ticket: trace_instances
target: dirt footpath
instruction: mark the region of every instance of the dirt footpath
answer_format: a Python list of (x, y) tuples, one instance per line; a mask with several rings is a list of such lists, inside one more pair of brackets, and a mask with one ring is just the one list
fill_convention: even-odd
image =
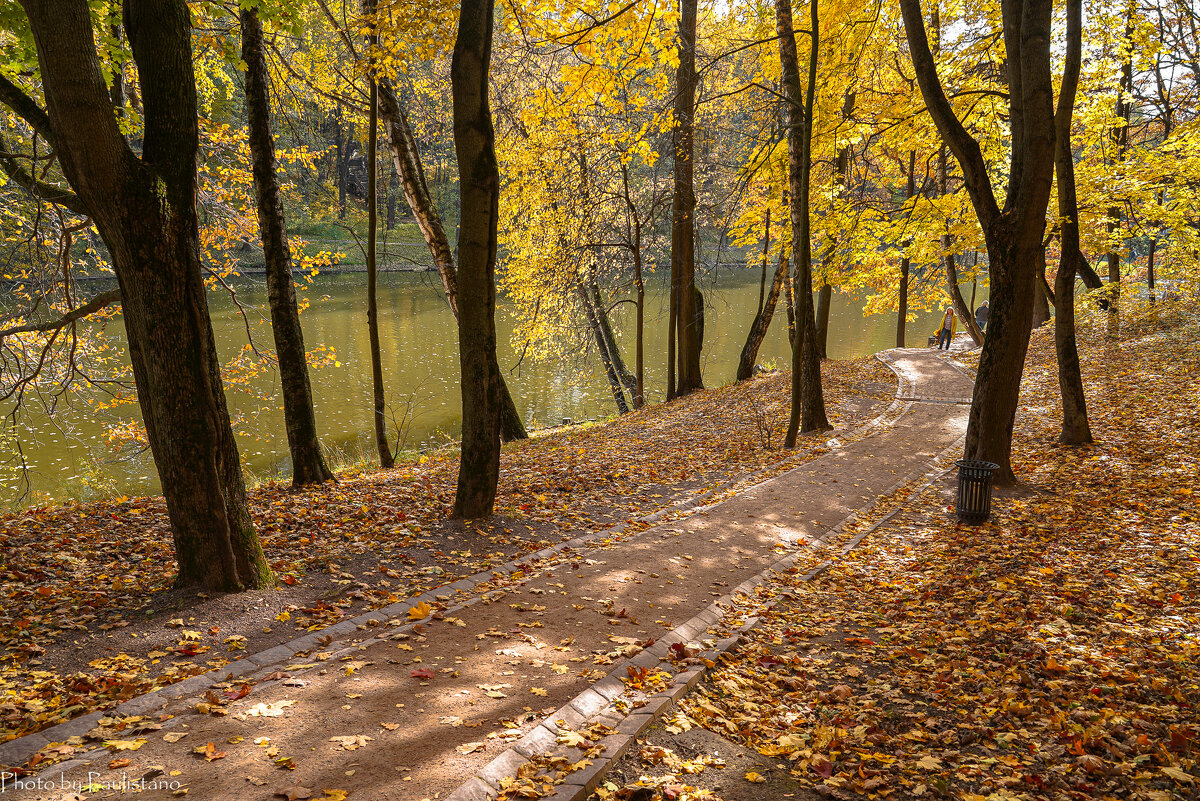
[(48, 769), (40, 777), (55, 788), (14, 792), (13, 798), (63, 799), (90, 782), (101, 787), (95, 798), (120, 796), (114, 786), (147, 778), (138, 791), (143, 798), (172, 798), (185, 787), (190, 798), (264, 800), (276, 797), (321, 798), (326, 791), (343, 790), (351, 799), (431, 799), (447, 795), (526, 731), (602, 677), (651, 638), (659, 638), (792, 548), (819, 547), (824, 532), (919, 468), (965, 432), (970, 381), (929, 350), (889, 351), (907, 398), (897, 419), (873, 433), (694, 515), (586, 549), (575, 560), (518, 574), (508, 586), (474, 596), (445, 594), (446, 606), (469, 601), (466, 607), (428, 617), (418, 608), (419, 630), (388, 635), (388, 627), (410, 622), (379, 620), (382, 639), (332, 658), (318, 649), (292, 663), (250, 697), (239, 700), (237, 679), (215, 690), (204, 712), (165, 721), (146, 715), (158, 727), (138, 734), (136, 724), (114, 732), (104, 757)]

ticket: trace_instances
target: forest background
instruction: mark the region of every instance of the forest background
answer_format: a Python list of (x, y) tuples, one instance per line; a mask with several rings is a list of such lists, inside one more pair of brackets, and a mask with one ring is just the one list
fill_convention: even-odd
[[(560, 360), (586, 349), (602, 362), (619, 412), (646, 402), (644, 353), (645, 283), (670, 270), (667, 399), (699, 388), (704, 302), (694, 275), (726, 259), (742, 261), (762, 282), (736, 378), (748, 378), (777, 301), (784, 301), (794, 342), (793, 419), (788, 436), (824, 427), (816, 369), (835, 288), (865, 298), (868, 312), (897, 312), (896, 344), (924, 344), (904, 327), (913, 311), (953, 304), (972, 339), (983, 341), (959, 284), (996, 282), (998, 241), (1024, 239), (1017, 293), (1038, 325), (1051, 314), (1073, 326), (1075, 272), (1089, 291), (1080, 308), (1103, 308), (1116, 332), (1123, 308), (1194, 296), (1197, 277), (1197, 10), (1187, 2), (1027, 4), (1059, 35), (1042, 54), (1058, 96), (1059, 202), (1042, 209), (1024, 198), (1022, 112), (1010, 3), (764, 5), (636, 2), (462, 4), (425, 3), (177, 4), (73, 4), (68, 25), (33, 0), (0, 6), (4, 52), (0, 96), (6, 108), (0, 162), (7, 180), (0, 195), (6, 250), (2, 369), (9, 446), (19, 467), (22, 413), (84, 401), (98, 412), (138, 402), (141, 416), (111, 429), (112, 448), (152, 449), (172, 517), (183, 580), (242, 587), (268, 580), (244, 502), (245, 490), (222, 389), (278, 368), (295, 484), (331, 478), (312, 408), (308, 372), (338, 358), (325, 347), (304, 348), (302, 322), (310, 280), (363, 254), (378, 460), (391, 466), (403, 415), (384, 398), (377, 318), (378, 231), (399, 228), (437, 273), (458, 326), (464, 397), (463, 462), (455, 513), (474, 517), (491, 511), (501, 437), (523, 438), (525, 429), (495, 359), (495, 291), (512, 301), (522, 358)], [(246, 309), (247, 343), (232, 361), (216, 358), (205, 292), (236, 293), (261, 248), (269, 309)], [(986, 410), (989, 382), (1015, 385), (1025, 353), (1019, 324), (994, 326), (1009, 345), (992, 380), (986, 347), (976, 405)], [(974, 441), (1008, 470), (1004, 419), (973, 415)], [(609, 317), (627, 303), (636, 316), (634, 352), (622, 354)], [(1072, 169), (1074, 213), (1063, 212), (1063, 166)], [(115, 343), (106, 323), (123, 316), (129, 353)], [(985, 199), (997, 191), (1011, 198), (991, 216)], [(997, 234), (1016, 217), (1023, 227), (1021, 237)], [(914, 23), (924, 31), (920, 47), (909, 46)], [(107, 274), (120, 286), (96, 291)]]

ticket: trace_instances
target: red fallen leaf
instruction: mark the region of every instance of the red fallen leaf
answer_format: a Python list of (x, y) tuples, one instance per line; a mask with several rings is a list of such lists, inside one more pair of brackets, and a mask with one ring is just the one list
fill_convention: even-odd
[(1188, 731), (1177, 729), (1172, 729), (1170, 733), (1170, 740), (1169, 749), (1173, 751), (1182, 752), (1188, 750), (1191, 735)]
[(209, 634), (215, 636), (220, 632), (220, 627), (215, 625), (209, 628)]
[(225, 691), (223, 694), (226, 699), (231, 701), (239, 699), (248, 695), (251, 689), (249, 684), (244, 683), (231, 690)]
[(815, 754), (810, 761), (810, 766), (817, 774), (823, 778), (830, 778), (832, 775), (832, 763), (824, 754)]
[(432, 669), (426, 668), (421, 668), (412, 671), (410, 675), (412, 677), (424, 679), (430, 679), (435, 678), (436, 674)]
[(284, 574), (279, 576), (279, 580), (286, 584), (290, 586), (296, 584), (296, 579), (294, 575), (288, 574)]
[(672, 784), (661, 787), (661, 794), (666, 801), (677, 801), (681, 798), (685, 788), (682, 785)]
[(875, 642), (868, 638), (860, 637), (848, 637), (843, 641), (849, 644), (864, 646), (871, 646), (875, 645)]
[(127, 758), (123, 758), (121, 759), (114, 759), (108, 764), (109, 769), (117, 769), (129, 766), (131, 764), (131, 760)]

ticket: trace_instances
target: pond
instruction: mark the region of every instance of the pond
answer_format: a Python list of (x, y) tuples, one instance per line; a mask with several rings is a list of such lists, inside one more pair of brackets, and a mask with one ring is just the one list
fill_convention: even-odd
[[(457, 437), (460, 422), (457, 345), (454, 323), (434, 273), (391, 272), (380, 275), (380, 334), (389, 413), (403, 429), (402, 449), (442, 443)], [(149, 452), (115, 450), (108, 435), (114, 424), (137, 418), (135, 405), (97, 414), (82, 402), (58, 407), (53, 418), (31, 407), (21, 418), (20, 447), (29, 471), (24, 476), (13, 467), (16, 441), (7, 440), (8, 467), (0, 476), (0, 503), (22, 505), (159, 491)], [(365, 308), (365, 276), (358, 272), (319, 276), (308, 290), (311, 305), (301, 316), (307, 348), (322, 346), (335, 350), (337, 361), (312, 372), (314, 403), (323, 443), (336, 451), (337, 463), (373, 458), (371, 387)], [(524, 421), (532, 428), (611, 416), (616, 409), (599, 357), (554, 363), (519, 362), (519, 343), (512, 342), (512, 307), (501, 298), (497, 319), (500, 362)], [(228, 398), (249, 480), (289, 475), (289, 465), (276, 372), (271, 368), (229, 389)], [(756, 270), (729, 271), (706, 287), (706, 322), (702, 367), (706, 387), (730, 383), (759, 295)], [(863, 316), (861, 302), (835, 293), (830, 316), (829, 356), (835, 359), (855, 358), (890, 347), (894, 342), (895, 314)], [(645, 364), (648, 402), (661, 402), (665, 390), (666, 292), (662, 275), (647, 285)], [(226, 293), (210, 294), (213, 323), (222, 359), (230, 359), (247, 343), (247, 324)], [(782, 304), (760, 351), (759, 364), (786, 367), (790, 359)], [(633, 369), (633, 305), (623, 303), (614, 309), (613, 320), (625, 359)], [(266, 309), (266, 291), (260, 280), (248, 279), (238, 285), (238, 300), (248, 309)], [(908, 325), (909, 345), (923, 344), (925, 333), (935, 327), (933, 315), (922, 314)], [(251, 314), (251, 327), (259, 347), (271, 347), (270, 331), (259, 312)], [(108, 326), (109, 335), (124, 336), (119, 320)]]

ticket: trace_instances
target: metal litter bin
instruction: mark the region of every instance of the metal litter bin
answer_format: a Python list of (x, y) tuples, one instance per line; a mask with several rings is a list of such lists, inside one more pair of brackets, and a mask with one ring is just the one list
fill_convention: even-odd
[(992, 473), (999, 468), (997, 464), (985, 461), (973, 460), (959, 460), (955, 463), (959, 467), (956, 506), (957, 519), (962, 523), (979, 524), (987, 521), (990, 516), (991, 494), (992, 490), (991, 483)]

